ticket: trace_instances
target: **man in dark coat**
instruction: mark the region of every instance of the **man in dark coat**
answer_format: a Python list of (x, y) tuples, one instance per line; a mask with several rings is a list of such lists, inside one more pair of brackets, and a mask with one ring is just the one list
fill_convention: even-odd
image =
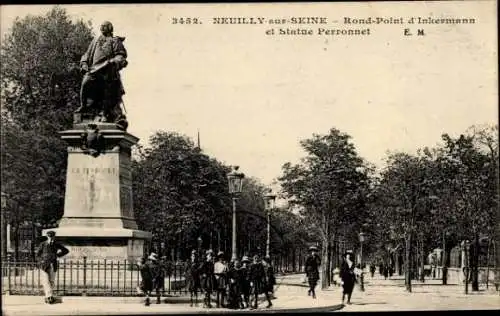
[(203, 262), (200, 268), (201, 283), (203, 290), (205, 294), (204, 303), (204, 307), (208, 308), (212, 308), (211, 301), (211, 295), (214, 289), (214, 285), (215, 281), (214, 272), (213, 251), (209, 249), (206, 253), (206, 258)]
[(266, 271), (264, 266), (259, 256), (255, 254), (253, 263), (251, 266), (251, 285), (253, 290), (254, 298), (254, 305), (250, 308), (254, 309), (258, 309), (258, 295), (264, 293), (268, 302), (267, 308), (271, 308), (272, 304), (269, 294), (266, 290), (267, 285), (266, 282)]
[(46, 240), (42, 242), (37, 250), (36, 255), (38, 262), (40, 271), (41, 281), (45, 294), (45, 302), (51, 304), (55, 303), (55, 299), (53, 295), (53, 289), (55, 280), (55, 276), (58, 266), (57, 258), (62, 257), (69, 253), (69, 250), (55, 240), (55, 231), (48, 231)]
[(309, 285), (308, 295), (316, 298), (315, 288), (319, 279), (319, 268), (321, 263), (321, 259), (317, 253), (317, 247), (312, 245), (309, 249), (310, 253), (306, 259), (305, 267), (307, 279), (308, 279)]
[(197, 250), (192, 250), (190, 260), (187, 262), (185, 270), (185, 278), (187, 282), (187, 287), (190, 294), (190, 305), (192, 308), (193, 304), (198, 307), (198, 290), (201, 289), (200, 278), (200, 263), (197, 254)]

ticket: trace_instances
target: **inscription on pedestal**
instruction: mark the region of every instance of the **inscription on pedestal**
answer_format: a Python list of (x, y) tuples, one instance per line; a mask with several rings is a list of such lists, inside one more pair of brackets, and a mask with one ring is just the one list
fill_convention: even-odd
[[(105, 124), (98, 127), (105, 142), (98, 155), (88, 155), (82, 148), (82, 134), (86, 126), (76, 126), (74, 130), (61, 132), (63, 138), (68, 144), (68, 159), (64, 213), (58, 229), (65, 234), (58, 234), (61, 240), (71, 250), (67, 257), (81, 259), (85, 256), (89, 259), (126, 259), (137, 258), (143, 256), (144, 240), (151, 239), (151, 234), (137, 230), (137, 225), (134, 220), (133, 211), (133, 190), (130, 147), (134, 145), (138, 139), (127, 133), (113, 128)], [(102, 235), (102, 230), (108, 228), (113, 229), (106, 234)], [(83, 233), (74, 229), (78, 228), (89, 229)]]

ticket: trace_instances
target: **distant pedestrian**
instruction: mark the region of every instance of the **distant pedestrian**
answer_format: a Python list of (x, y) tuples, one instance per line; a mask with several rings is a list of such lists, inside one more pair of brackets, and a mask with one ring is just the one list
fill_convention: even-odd
[(316, 297), (315, 289), (317, 285), (319, 278), (319, 268), (321, 263), (321, 259), (317, 253), (318, 250), (316, 246), (311, 246), (309, 249), (310, 253), (306, 259), (305, 267), (306, 275), (308, 279), (309, 285), (308, 295), (315, 299)]
[(336, 286), (341, 286), (340, 270), (339, 267), (336, 267), (333, 271), (333, 284)]
[(355, 271), (354, 272), (355, 267), (352, 253), (345, 253), (344, 256), (344, 260), (341, 266), (341, 274), (343, 290), (342, 299), (342, 305), (345, 300), (345, 296), (347, 296), (347, 304), (351, 304), (351, 297), (356, 280)]
[(38, 262), (40, 271), (41, 281), (45, 295), (45, 303), (52, 304), (56, 302), (53, 294), (53, 289), (55, 281), (55, 277), (58, 267), (58, 263), (57, 259), (64, 256), (69, 253), (69, 250), (55, 240), (55, 231), (49, 231), (46, 233), (47, 239), (42, 242), (37, 250), (36, 255)]
[(371, 263), (370, 268), (371, 277), (374, 278), (374, 276), (376, 268), (374, 264), (372, 264)]

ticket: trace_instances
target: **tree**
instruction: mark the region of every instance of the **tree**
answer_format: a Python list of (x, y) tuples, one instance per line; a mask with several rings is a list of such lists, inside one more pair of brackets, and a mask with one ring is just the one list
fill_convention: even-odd
[(379, 217), (384, 221), (391, 224), (388, 228), (390, 234), (397, 236), (403, 236), (405, 240), (405, 281), (407, 291), (411, 292), (411, 249), (413, 240), (417, 235), (417, 228), (422, 229), (428, 222), (433, 201), (437, 198), (432, 195), (430, 181), (430, 162), (428, 158), (424, 156), (417, 157), (404, 153), (395, 153), (388, 156), (386, 169), (382, 171), (380, 183), (377, 188), (377, 193), (382, 204), (385, 208), (378, 209), (385, 213), (379, 214)]
[[(14, 228), (14, 234), (17, 234), (19, 226), (23, 223), (29, 222), (34, 230), (36, 224), (48, 224), (61, 217), (63, 212), (66, 162), (65, 158), (66, 148), (57, 139), (29, 130), (23, 130), (3, 113), (2, 118), (2, 135), (0, 144), (1, 158), (1, 170), (2, 176), (1, 191), (8, 196), (5, 218)], [(15, 247), (16, 255), (18, 246), (16, 242)]]
[[(498, 208), (498, 148), (491, 139), (487, 142), (490, 146), (486, 146), (487, 150), (481, 149), (478, 145), (484, 145), (483, 141), (487, 141), (486, 134), (461, 135), (455, 139), (446, 134), (442, 135), (444, 143), (441, 154), (441, 158), (452, 170), (448, 183), (455, 198), (454, 216), (457, 223), (457, 233), (463, 239), (473, 239), (470, 260), (472, 287), (472, 291), (478, 291), (478, 271), (480, 248), (479, 239), (481, 233), (492, 235), (495, 228), (495, 213)], [(465, 291), (467, 294), (467, 287), (469, 276), (465, 283)]]
[[(284, 197), (288, 198), (291, 205), (298, 205), (302, 207), (302, 214), (314, 222), (322, 243), (322, 288), (328, 287), (329, 278), (329, 250), (338, 233), (338, 227), (345, 224), (356, 234), (363, 219), (364, 201), (368, 186), (368, 173), (365, 163), (357, 154), (354, 146), (350, 141), (350, 136), (332, 127), (328, 135), (320, 135), (314, 134), (312, 138), (299, 142), (307, 155), (297, 164), (287, 163), (283, 165), (283, 175), (279, 178), (282, 188)], [(358, 229), (354, 229), (357, 225)]]
[(0, 49), (0, 58), (2, 62), (0, 69), (0, 101), (2, 105), (2, 191), (9, 196), (9, 211), (7, 220), (16, 224), (27, 220), (33, 225), (53, 222), (62, 215), (63, 209), (66, 162), (66, 147), (56, 133), (71, 126), (72, 112), (78, 104), (79, 82), (78, 62), (91, 39), (92, 32), (89, 24), (81, 21), (72, 22), (63, 9), (56, 7), (43, 16), (30, 16), (16, 19), (10, 31), (2, 41)]
[(151, 148), (137, 147), (138, 158), (133, 161), (133, 170), (134, 208), (138, 224), (141, 229), (153, 232), (155, 241), (177, 241), (187, 247), (195, 245), (197, 237), (204, 236), (205, 241), (215, 223), (223, 228), (230, 205), (230, 199), (227, 189), (227, 182), (226, 175), (229, 169), (201, 152), (190, 139), (176, 133), (159, 131), (150, 137)]
[(0, 51), (0, 57), (2, 61), (0, 86), (2, 103), (14, 121), (23, 129), (54, 135), (59, 131), (71, 127), (72, 117), (72, 111), (79, 105), (79, 92), (81, 77), (79, 70), (79, 61), (81, 56), (85, 51), (92, 38), (92, 31), (90, 22), (85, 23), (81, 20), (72, 22), (63, 8), (55, 7), (44, 16), (28, 16), (22, 19), (18, 18), (14, 21), (11, 31), (4, 39)]

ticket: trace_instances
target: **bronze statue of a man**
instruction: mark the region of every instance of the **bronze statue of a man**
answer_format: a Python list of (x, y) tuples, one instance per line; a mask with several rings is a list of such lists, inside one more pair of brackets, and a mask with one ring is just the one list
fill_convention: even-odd
[(81, 59), (80, 66), (84, 74), (81, 86), (80, 97), (81, 105), (75, 112), (90, 117), (94, 120), (105, 122), (114, 122), (121, 128), (126, 129), (127, 123), (121, 107), (122, 101), (122, 97), (125, 92), (121, 81), (119, 71), (127, 66), (127, 53), (123, 43), (124, 37), (113, 36), (113, 25), (107, 21), (100, 26), (101, 35), (93, 39), (86, 52)]

